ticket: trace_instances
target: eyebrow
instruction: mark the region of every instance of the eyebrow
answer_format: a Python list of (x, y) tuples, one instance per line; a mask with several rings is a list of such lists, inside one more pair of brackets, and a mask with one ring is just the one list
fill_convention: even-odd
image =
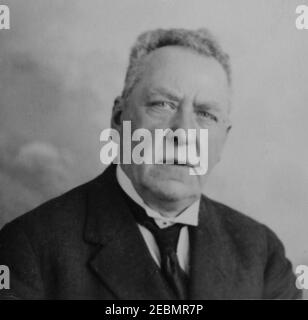
[[(148, 90), (145, 94), (148, 99), (151, 95), (160, 95), (166, 97), (171, 100), (180, 101), (182, 98), (180, 93), (179, 93), (175, 90), (169, 88), (161, 87), (155, 87)], [(217, 112), (221, 112), (220, 104), (218, 102), (214, 101), (206, 101), (208, 102), (203, 102), (197, 103), (199, 102), (194, 103), (194, 107), (201, 108), (209, 110), (213, 110)]]
[(163, 87), (156, 87), (158, 88), (149, 89), (146, 94), (147, 98), (148, 97), (152, 95), (161, 95), (165, 97), (166, 97), (171, 100), (177, 100), (177, 101), (181, 99), (181, 95), (177, 92), (171, 89), (167, 89)]
[(196, 102), (195, 107), (201, 108), (214, 110), (218, 112), (222, 111), (221, 110), (218, 103), (214, 101), (208, 101), (210, 102), (202, 103), (197, 103)]

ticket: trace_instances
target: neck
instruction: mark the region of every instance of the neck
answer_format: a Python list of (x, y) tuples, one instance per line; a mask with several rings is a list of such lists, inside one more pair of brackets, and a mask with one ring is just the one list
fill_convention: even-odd
[(160, 213), (162, 216), (172, 218), (170, 217), (175, 217), (181, 213), (187, 208), (200, 198), (200, 195), (193, 195), (189, 197), (184, 197), (180, 198), (176, 197), (168, 197), (163, 194), (156, 193), (149, 189), (144, 186), (136, 185), (134, 186), (131, 179), (129, 177), (129, 173), (120, 166), (117, 169), (117, 175), (119, 182), (123, 189), (127, 191), (132, 193), (130, 197), (134, 198), (134, 192), (136, 195), (136, 197), (141, 198), (140, 201), (142, 201), (150, 208), (155, 211)]
[(139, 190), (137, 190), (138, 193), (146, 204), (147, 205), (152, 209), (155, 211), (159, 212), (162, 216), (172, 218), (170, 217), (175, 217), (181, 213), (196, 201), (199, 200), (197, 196), (192, 197), (183, 199), (168, 199), (153, 195), (152, 193), (144, 191), (145, 192), (139, 192)]

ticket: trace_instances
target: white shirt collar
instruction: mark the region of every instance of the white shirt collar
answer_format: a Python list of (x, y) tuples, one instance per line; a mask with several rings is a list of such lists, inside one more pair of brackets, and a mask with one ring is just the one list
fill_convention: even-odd
[(162, 216), (159, 212), (155, 211), (148, 206), (139, 195), (135, 189), (131, 181), (122, 169), (118, 163), (117, 167), (116, 174), (118, 182), (121, 187), (131, 199), (132, 199), (143, 208), (144, 208), (148, 216), (152, 217), (160, 228), (164, 228), (169, 226), (175, 223), (181, 223), (187, 225), (197, 226), (198, 222), (199, 208), (200, 200), (196, 201), (176, 217), (170, 217), (170, 218)]

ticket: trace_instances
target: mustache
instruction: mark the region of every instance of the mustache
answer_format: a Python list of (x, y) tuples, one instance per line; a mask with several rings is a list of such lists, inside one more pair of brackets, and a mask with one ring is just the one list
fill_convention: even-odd
[[(197, 146), (195, 145), (189, 145), (171, 146), (170, 145), (168, 149), (168, 145), (167, 143), (166, 147), (161, 149), (160, 152), (160, 157), (158, 157), (157, 162), (157, 163), (162, 164), (170, 164), (186, 166), (192, 168), (194, 168), (200, 165), (200, 160), (198, 157)], [(189, 150), (195, 150), (197, 158), (196, 161), (193, 161), (192, 157), (189, 156), (188, 151)]]

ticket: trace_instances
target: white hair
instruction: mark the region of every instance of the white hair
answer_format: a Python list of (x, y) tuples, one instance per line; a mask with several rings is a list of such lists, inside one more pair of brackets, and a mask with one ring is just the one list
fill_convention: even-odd
[(127, 98), (140, 78), (139, 68), (144, 57), (156, 49), (167, 46), (177, 46), (189, 48), (198, 53), (216, 59), (222, 66), (226, 73), (229, 84), (231, 84), (231, 68), (229, 62), (229, 56), (222, 49), (212, 34), (208, 30), (203, 28), (203, 29), (194, 30), (180, 29), (158, 29), (142, 33), (137, 39), (131, 50), (128, 68), (127, 69), (124, 88), (122, 94), (122, 98)]

